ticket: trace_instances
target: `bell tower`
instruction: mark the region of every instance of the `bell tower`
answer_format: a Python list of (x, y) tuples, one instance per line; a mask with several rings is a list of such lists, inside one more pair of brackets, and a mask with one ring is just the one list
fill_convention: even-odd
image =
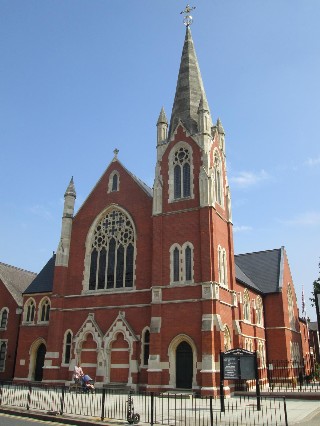
[[(224, 332), (227, 320), (235, 316), (229, 312), (225, 317), (225, 312), (232, 309), (235, 277), (233, 239), (231, 216), (231, 197), (227, 179), (225, 145), (225, 133), (219, 118), (214, 125), (204, 88), (190, 27), (192, 22), (191, 11), (189, 4), (184, 11), (186, 30), (169, 127), (162, 108), (157, 124), (157, 161), (155, 171), (153, 206), (153, 243), (151, 337), (149, 371), (149, 389), (163, 377), (166, 361), (171, 365), (168, 373), (170, 386), (177, 386), (176, 372), (173, 367), (178, 347), (182, 340), (189, 347), (193, 357), (192, 388), (203, 387), (202, 393), (214, 394), (219, 382), (216, 364), (220, 361), (217, 355), (223, 348)], [(178, 333), (186, 337), (177, 338), (177, 348), (172, 341), (165, 341)]]

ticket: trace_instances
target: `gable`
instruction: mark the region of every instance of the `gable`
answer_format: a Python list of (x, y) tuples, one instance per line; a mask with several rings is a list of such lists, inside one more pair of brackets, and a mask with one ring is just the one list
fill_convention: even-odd
[(18, 305), (22, 306), (23, 300), (22, 294), (25, 290), (35, 278), (38, 274), (28, 271), (12, 266), (0, 262), (0, 280), (7, 289), (14, 299)]

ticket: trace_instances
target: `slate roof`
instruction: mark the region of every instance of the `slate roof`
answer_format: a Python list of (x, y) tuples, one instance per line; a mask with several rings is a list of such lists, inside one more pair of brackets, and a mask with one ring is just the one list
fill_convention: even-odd
[(55, 261), (56, 255), (54, 254), (44, 267), (39, 273), (29, 286), (23, 293), (24, 294), (44, 293), (51, 292), (53, 288), (53, 281), (54, 275)]
[(37, 274), (26, 270), (22, 269), (0, 262), (0, 279), (8, 290), (19, 306), (22, 306), (23, 302), (22, 294), (32, 281), (36, 278)]
[(282, 274), (283, 265), (282, 252), (283, 248), (278, 249), (243, 254), (235, 255), (236, 271), (236, 279), (244, 284), (265, 294), (276, 292), (280, 291), (280, 285)]

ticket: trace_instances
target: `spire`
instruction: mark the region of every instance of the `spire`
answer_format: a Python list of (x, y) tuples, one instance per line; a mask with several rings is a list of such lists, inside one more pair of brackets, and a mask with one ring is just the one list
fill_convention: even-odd
[(157, 123), (157, 145), (161, 144), (167, 141), (167, 133), (168, 123), (165, 112), (163, 107), (162, 107)]
[(225, 134), (224, 129), (221, 122), (220, 117), (219, 119), (218, 117), (216, 126), (219, 134), (223, 134), (223, 135)]
[(207, 101), (204, 89), (200, 71), (195, 51), (191, 33), (190, 26), (187, 26), (184, 44), (182, 54), (174, 101), (172, 111), (169, 130), (169, 138), (171, 138), (172, 134), (180, 120), (191, 134), (194, 134), (198, 132), (198, 128), (197, 124), (198, 120), (198, 109), (201, 98), (203, 98), (202, 103), (207, 107)]
[(160, 124), (168, 124), (167, 118), (165, 112), (164, 107), (161, 108), (161, 109), (157, 123), (157, 125)]
[(76, 193), (73, 179), (73, 175), (68, 186), (64, 195), (64, 197), (69, 196), (69, 195), (75, 197), (76, 199)]

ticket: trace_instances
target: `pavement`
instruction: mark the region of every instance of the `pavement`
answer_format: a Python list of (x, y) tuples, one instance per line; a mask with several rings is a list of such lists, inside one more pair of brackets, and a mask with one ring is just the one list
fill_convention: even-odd
[[(288, 426), (320, 426), (320, 394), (318, 393), (313, 397), (317, 399), (310, 399), (311, 395), (304, 395), (300, 393), (299, 395), (291, 396), (291, 398), (286, 399), (287, 410)], [(90, 426), (94, 425), (115, 426), (129, 425), (126, 421), (122, 421), (110, 419), (105, 419), (102, 422), (100, 418), (86, 418), (74, 417), (51, 412), (46, 412), (42, 413), (34, 411), (30, 411), (8, 407), (0, 407), (0, 412), (13, 415), (18, 415), (22, 417), (27, 417), (44, 421), (58, 422), (63, 424), (77, 426)], [(263, 425), (265, 424), (272, 425), (271, 419), (265, 419)], [(141, 425), (147, 425), (147, 423), (138, 423)], [(296, 398), (300, 395), (299, 399)]]

